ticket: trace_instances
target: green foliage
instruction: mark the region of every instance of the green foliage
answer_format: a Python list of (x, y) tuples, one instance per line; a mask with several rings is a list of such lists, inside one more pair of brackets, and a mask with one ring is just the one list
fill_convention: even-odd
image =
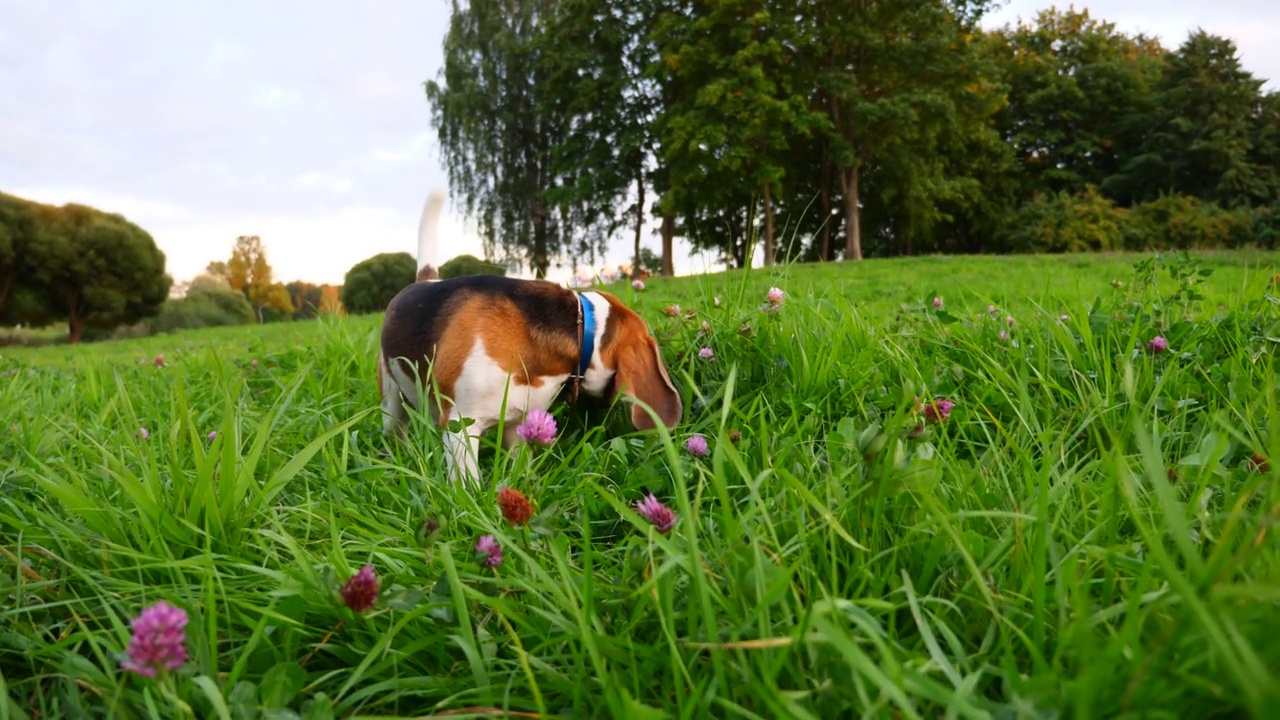
[(417, 270), (415, 257), (405, 252), (392, 253), (380, 253), (357, 263), (346, 273), (340, 293), (342, 303), (347, 312), (358, 314), (383, 311), (394, 296), (415, 281)]
[(1197, 29), (1169, 58), (1159, 82), (1153, 109), (1138, 120), (1143, 124), (1140, 151), (1124, 165), (1124, 173), (1112, 184), (1137, 200), (1152, 199), (1163, 193), (1186, 194), (1227, 207), (1258, 204), (1274, 199), (1280, 183), (1274, 145), (1275, 98), (1265, 99), (1261, 93), (1262, 82), (1242, 68), (1234, 42)]
[[(830, 124), (824, 112), (810, 101), (807, 89), (813, 84), (805, 66), (795, 60), (795, 49), (806, 41), (796, 24), (776, 21), (794, 6), (758, 0), (733, 0), (715, 3), (692, 3), (698, 10), (688, 22), (675, 22), (660, 44), (667, 85), (681, 89), (681, 100), (665, 107), (656, 124), (664, 147), (662, 157), (673, 177), (669, 201), (697, 218), (724, 208), (728, 198), (759, 193), (766, 220), (762, 235), (766, 264), (772, 264), (775, 252), (772, 220), (773, 200), (786, 181), (788, 156), (791, 145), (826, 129)], [(708, 236), (692, 235), (695, 242)]]
[(9, 300), (17, 287), (22, 271), (21, 259), (25, 248), (22, 246), (28, 234), (23, 226), (26, 221), (23, 205), (11, 196), (0, 193), (0, 322), (5, 317), (9, 307)]
[(152, 332), (172, 332), (183, 329), (246, 324), (256, 322), (255, 310), (243, 293), (226, 288), (201, 288), (191, 288), (183, 298), (169, 300), (164, 303), (158, 316), (149, 322)]
[(606, 239), (598, 230), (605, 218), (598, 200), (611, 196), (609, 183), (598, 193), (585, 189), (560, 193), (556, 191), (574, 185), (590, 170), (585, 165), (557, 163), (556, 156), (564, 157), (575, 110), (567, 106), (568, 87), (553, 91), (548, 82), (560, 66), (559, 54), (573, 47), (562, 45), (546, 34), (561, 5), (557, 0), (537, 0), (513, 5), (499, 0), (473, 0), (464, 4), (454, 0), (439, 80), (426, 83), (427, 96), (453, 195), (476, 221), (486, 256), (500, 261), (515, 260), (532, 268), (538, 277), (544, 276), (554, 258), (567, 255), (576, 258), (603, 250)]
[(290, 297), (291, 303), (294, 308), (293, 319), (298, 320), (312, 319), (318, 315), (320, 306), (321, 308), (323, 288), (319, 285), (302, 281), (295, 281), (284, 285)]
[(441, 279), (447, 279), (466, 276), (479, 275), (497, 275), (502, 276), (506, 274), (506, 268), (500, 264), (490, 263), (469, 254), (456, 256), (443, 263), (439, 269), (439, 275)]
[(1226, 210), (1213, 203), (1205, 203), (1194, 197), (1170, 195), (1134, 206), (1128, 216), (1125, 245), (1129, 249), (1204, 249), (1242, 246), (1255, 240), (1253, 213), (1246, 209)]
[(1009, 216), (1000, 230), (1000, 235), (1003, 245), (1014, 252), (1035, 253), (1073, 253), (1116, 250), (1124, 247), (1128, 219), (1126, 211), (1118, 208), (1090, 186), (1080, 195), (1070, 195), (1065, 192), (1038, 195)]
[[(1274, 607), (1280, 584), (1275, 517), (1280, 502), (1279, 455), (1273, 339), (1280, 336), (1280, 307), (1272, 301), (1274, 257), (1256, 252), (1170, 255), (988, 258), (932, 257), (869, 262), (857, 268), (803, 267), (665, 280), (629, 297), (652, 327), (688, 409), (672, 435), (627, 432), (624, 407), (600, 411), (603, 429), (566, 405), (554, 408), (561, 433), (552, 447), (503, 450), (497, 437), (485, 439), (481, 489), (443, 483), (442, 445), (429, 422), (413, 423), (410, 442), (382, 438), (374, 382), (376, 316), (209, 330), (81, 348), (14, 349), (0, 359), (0, 458), (0, 534), (11, 569), (0, 581), (12, 604), (0, 617), (1, 707), (37, 716), (225, 717), (398, 717), (478, 713), (587, 717), (1264, 717), (1280, 698)], [(161, 598), (187, 610), (189, 662), (168, 676), (143, 679), (120, 668), (133, 616)], [(366, 562), (376, 568), (382, 591), (370, 613), (351, 612), (337, 591)], [(503, 486), (524, 491), (538, 512), (527, 528), (504, 523), (492, 495)], [(659, 535), (633, 508), (650, 493), (677, 513), (673, 531)], [(501, 567), (480, 566), (473, 547), (490, 533), (504, 546)], [(945, 421), (930, 422), (922, 409), (943, 398), (956, 403)], [(695, 432), (708, 438), (711, 454), (696, 459), (681, 446)], [(936, 279), (946, 307), (935, 310), (920, 278)], [(782, 308), (765, 311), (768, 287), (787, 290)], [(1162, 354), (1147, 348), (1157, 333), (1169, 342)], [(688, 315), (661, 313), (676, 302)]]
[(1117, 31), (1114, 24), (1093, 19), (1087, 11), (1052, 9), (1039, 11), (1033, 24), (1023, 24), (994, 33), (1001, 61), (998, 67), (1008, 88), (1009, 103), (995, 118), (1001, 135), (1009, 140), (1022, 167), (1021, 198), (1030, 198), (1039, 192), (1078, 192), (1088, 185), (1104, 187), (1131, 156), (1150, 128), (1144, 125), (1157, 100), (1155, 87), (1160, 80), (1165, 52), (1157, 41), (1142, 35), (1129, 36)]
[[(0, 315), (10, 321), (42, 326), (57, 319), (67, 319), (71, 343), (79, 343), (87, 330), (109, 330), (156, 315), (173, 281), (165, 272), (165, 257), (149, 234), (123, 217), (76, 204), (54, 207), (5, 196), (0, 197), (0, 223), (5, 229), (7, 250), (0, 246), (0, 280), (7, 307), (0, 307)], [(17, 267), (18, 279), (11, 277)]]

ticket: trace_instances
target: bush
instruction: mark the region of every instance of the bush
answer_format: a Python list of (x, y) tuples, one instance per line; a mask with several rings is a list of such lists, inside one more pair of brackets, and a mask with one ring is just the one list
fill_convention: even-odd
[(999, 232), (1003, 241), (1015, 253), (1070, 253), (1113, 250), (1121, 247), (1124, 239), (1127, 211), (1116, 206), (1091, 186), (1081, 193), (1073, 196), (1063, 191), (1057, 194), (1040, 194), (1013, 213), (1006, 217)]
[(205, 327), (247, 324), (257, 322), (252, 306), (242, 293), (228, 289), (202, 287), (189, 291), (185, 298), (166, 300), (157, 317), (150, 321), (150, 328), (153, 333), (172, 332), (179, 330)]
[(1259, 248), (1274, 249), (1280, 241), (1280, 199), (1269, 206), (1254, 208), (1251, 221), (1252, 240)]
[(504, 276), (507, 270), (504, 266), (488, 262), (469, 254), (453, 257), (439, 268), (440, 279), (446, 279), (477, 275), (493, 275)]
[(1226, 210), (1213, 203), (1206, 203), (1192, 196), (1166, 195), (1155, 200), (1136, 205), (1131, 210), (1126, 230), (1124, 246), (1130, 250), (1161, 249), (1202, 249), (1232, 247), (1240, 247), (1254, 242), (1254, 213), (1248, 209)]
[(408, 252), (378, 254), (356, 264), (346, 274), (341, 291), (341, 301), (348, 313), (369, 313), (383, 311), (392, 298), (403, 289), (414, 282), (417, 274), (417, 262)]

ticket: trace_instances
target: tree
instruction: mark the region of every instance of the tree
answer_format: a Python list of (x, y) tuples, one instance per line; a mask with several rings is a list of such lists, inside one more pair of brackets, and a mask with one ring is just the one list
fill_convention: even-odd
[[(644, 3), (621, 0), (559, 0), (555, 13), (544, 21), (546, 29), (537, 36), (537, 44), (547, 63), (544, 98), (556, 116), (566, 119), (564, 135), (552, 149), (550, 167), (559, 183), (547, 191), (548, 200), (559, 207), (573, 207), (581, 222), (607, 237), (633, 217), (638, 239), (644, 219), (650, 93), (643, 80), (643, 60), (636, 49), (643, 45), (642, 20)], [(636, 203), (629, 208), (620, 203), (635, 183)]]
[(544, 34), (559, 8), (559, 0), (473, 0), (463, 7), (455, 0), (444, 45), (443, 83), (427, 81), (426, 90), (453, 196), (460, 199), (467, 215), (476, 219), (487, 259), (514, 260), (532, 267), (537, 277), (544, 277), (554, 258), (568, 256), (572, 259), (603, 251), (605, 239), (594, 192), (556, 193), (575, 179), (564, 177), (565, 165), (556, 165), (555, 154), (567, 135), (571, 118), (549, 81), (560, 47), (548, 47)]
[(22, 272), (22, 263), (30, 223), (25, 202), (15, 197), (0, 192), (0, 319), (5, 316), (11, 295), (15, 289)]
[(212, 261), (207, 266), (204, 274), (221, 280), (229, 285), (230, 283), (230, 270), (227, 262), (221, 261)]
[(228, 285), (207, 275), (202, 275), (193, 281), (185, 297), (166, 301), (157, 317), (149, 322), (151, 332), (172, 332), (182, 329), (246, 324), (256, 322), (255, 311), (242, 292), (231, 290)]
[(1003, 138), (1012, 146), (1024, 173), (1020, 198), (1026, 200), (1041, 192), (1079, 194), (1090, 184), (1104, 188), (1139, 146), (1146, 131), (1146, 114), (1153, 109), (1165, 51), (1156, 40), (1140, 35), (1128, 36), (1115, 30), (1114, 24), (1092, 19), (1087, 11), (1047, 9), (1038, 13), (1033, 24), (1019, 23), (1016, 28), (1008, 26), (991, 34), (1009, 92), (1007, 106), (997, 115), (996, 124)]
[(1153, 199), (1167, 193), (1187, 194), (1226, 206), (1240, 206), (1266, 203), (1277, 191), (1277, 172), (1267, 133), (1275, 133), (1274, 124), (1267, 120), (1267, 100), (1261, 91), (1262, 82), (1242, 68), (1233, 41), (1197, 30), (1168, 58), (1151, 111), (1139, 119), (1144, 127), (1140, 153), (1126, 164), (1121, 178), (1112, 183), (1113, 188), (1137, 201)]
[(294, 308), (293, 319), (298, 320), (312, 319), (318, 314), (322, 298), (322, 287), (308, 282), (300, 281), (294, 281), (285, 286), (290, 298), (291, 303)]
[(345, 310), (340, 298), (340, 289), (336, 286), (328, 284), (321, 285), (321, 297), (318, 309), (319, 315), (345, 315)]
[(103, 213), (82, 205), (69, 204), (59, 208), (43, 206), (36, 224), (34, 237), (28, 249), (28, 264), (44, 295), (44, 307), (52, 316), (67, 318), (70, 343), (79, 343), (86, 328), (108, 329), (156, 315), (168, 294), (173, 279), (165, 273), (165, 257), (149, 234), (119, 215)]
[[(414, 282), (417, 272), (416, 259), (407, 252), (377, 254), (356, 264), (346, 273), (340, 295), (342, 304), (346, 311), (352, 313), (370, 313), (384, 311), (387, 305), (400, 291)], [(443, 278), (444, 269), (443, 265), (440, 272)]]
[(440, 279), (447, 279), (475, 275), (505, 275), (507, 269), (501, 265), (486, 262), (470, 254), (458, 255), (441, 265), (439, 272)]
[(898, 163), (915, 162), (917, 172), (901, 175), (913, 182), (916, 202), (929, 195), (928, 185), (941, 186), (946, 180), (942, 166), (922, 159), (928, 151), (913, 140), (937, 131), (928, 124), (944, 123), (953, 115), (956, 98), (968, 90), (976, 22), (990, 1), (941, 3), (934, 0), (812, 0), (804, 5), (811, 22), (814, 56), (820, 59), (814, 78), (831, 121), (831, 150), (835, 159), (836, 176), (844, 202), (846, 259), (863, 258), (860, 214), (864, 200), (861, 191), (865, 173)]
[(267, 259), (266, 250), (259, 236), (238, 236), (231, 257), (224, 267), (221, 263), (211, 263), (208, 268), (211, 274), (224, 270), (231, 288), (243, 292), (255, 309), (260, 324), (265, 321), (264, 309), (271, 308), (277, 315), (288, 316), (294, 312), (294, 307), (287, 290), (282, 284), (273, 282), (273, 271)]
[[(827, 118), (809, 102), (812, 82), (799, 57), (806, 41), (796, 33), (800, 25), (775, 20), (794, 12), (794, 3), (775, 3), (768, 0), (720, 0), (716, 2), (692, 2), (691, 20), (678, 20), (668, 15), (671, 27), (662, 46), (672, 88), (681, 88), (678, 100), (665, 107), (658, 121), (664, 142), (663, 158), (676, 181), (672, 183), (673, 202), (686, 208), (722, 210), (728, 197), (759, 195), (763, 213), (764, 263), (771, 266), (775, 258), (774, 200), (786, 175), (787, 159), (793, 144), (827, 126)], [(732, 250), (729, 255), (743, 258), (746, 253)]]

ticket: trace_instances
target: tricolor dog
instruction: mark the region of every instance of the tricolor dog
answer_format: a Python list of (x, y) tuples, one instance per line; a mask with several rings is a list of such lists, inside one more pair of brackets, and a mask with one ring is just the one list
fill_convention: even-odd
[[(406, 405), (422, 412), (418, 399), (424, 399), (428, 415), (442, 430), (450, 478), (479, 481), (477, 462), (480, 436), (504, 420), (504, 446), (509, 447), (520, 441), (515, 429), (531, 409), (547, 410), (566, 388), (575, 399), (579, 391), (609, 400), (619, 391), (647, 404), (668, 428), (680, 421), (683, 403), (666, 370), (657, 344), (643, 318), (604, 291), (576, 292), (549, 282), (482, 275), (438, 281), (434, 268), (435, 228), (443, 198), (435, 193), (428, 201), (420, 234), (418, 281), (402, 290), (387, 306), (382, 327), (379, 378), (385, 432), (405, 435), (409, 418)], [(653, 428), (651, 416), (640, 406), (631, 407), (631, 421), (638, 430)]]

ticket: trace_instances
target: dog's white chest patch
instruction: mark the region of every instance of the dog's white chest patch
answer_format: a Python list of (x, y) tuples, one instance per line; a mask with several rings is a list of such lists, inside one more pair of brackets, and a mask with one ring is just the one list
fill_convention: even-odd
[(592, 356), (582, 382), (581, 389), (589, 394), (600, 396), (616, 372), (604, 367), (600, 352), (610, 313), (610, 307), (608, 302), (594, 293), (584, 293), (583, 296), (593, 305), (595, 318), (595, 329)]
[(501, 416), (505, 396), (506, 411), (505, 421), (520, 421), (530, 409), (547, 410), (552, 405), (568, 375), (540, 376), (540, 386), (526, 385), (511, 382), (512, 377), (487, 354), (483, 339), (477, 338), (454, 385), (455, 417), (475, 418), (484, 427), (495, 425)]

